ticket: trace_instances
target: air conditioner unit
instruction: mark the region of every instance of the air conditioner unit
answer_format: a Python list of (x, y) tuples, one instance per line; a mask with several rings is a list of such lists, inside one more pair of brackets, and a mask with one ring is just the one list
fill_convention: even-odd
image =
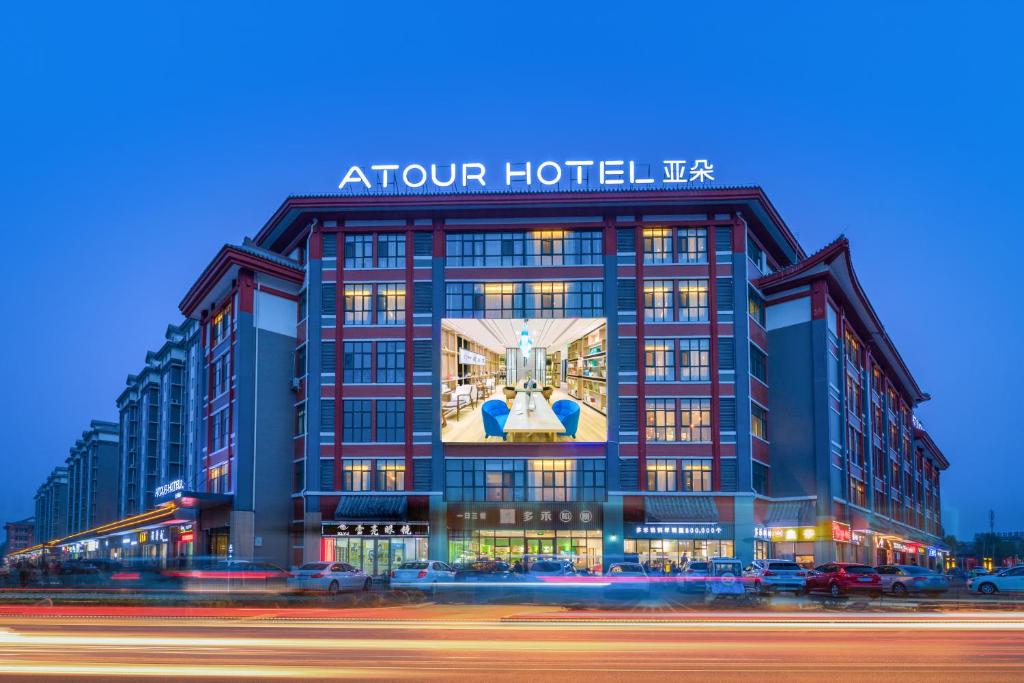
[(292, 380), (291, 387), (292, 391), (298, 391), (300, 387), (300, 379), (298, 378), (293, 378)]

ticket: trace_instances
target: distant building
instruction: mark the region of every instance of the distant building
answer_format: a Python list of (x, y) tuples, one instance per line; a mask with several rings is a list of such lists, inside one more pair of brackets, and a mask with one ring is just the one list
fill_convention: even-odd
[(8, 522), (5, 524), (6, 538), (6, 553), (12, 553), (17, 552), (34, 544), (34, 518), (30, 517), (19, 521)]
[(104, 523), (114, 521), (118, 516), (117, 496), (118, 492), (118, 424), (113, 422), (94, 420), (72, 448), (66, 462), (68, 473), (69, 494), (67, 532), (72, 533), (85, 530)]
[(46, 542), (67, 535), (68, 483), (68, 467), (56, 467), (38, 489), (35, 498), (35, 526), (34, 535), (36, 543)]
[(158, 351), (147, 353), (145, 365), (138, 374), (128, 376), (126, 387), (117, 400), (120, 417), (120, 477), (118, 485), (119, 517), (125, 517), (153, 509), (155, 492), (158, 486), (178, 480), (191, 480), (195, 474), (190, 469), (199, 459), (186, 457), (186, 452), (198, 448), (197, 435), (200, 428), (196, 421), (185, 419), (198, 409), (198, 399), (186, 396), (186, 383), (195, 383), (198, 358), (196, 350), (190, 354), (190, 347), (198, 345), (199, 325), (192, 321), (185, 321), (180, 326), (168, 325), (165, 344)]

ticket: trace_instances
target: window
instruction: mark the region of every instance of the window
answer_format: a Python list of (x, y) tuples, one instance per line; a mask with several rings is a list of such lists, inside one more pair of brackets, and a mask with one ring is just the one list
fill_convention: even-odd
[(212, 416), (213, 428), (213, 450), (217, 451), (227, 446), (229, 437), (229, 428), (228, 409), (226, 408), (216, 413)]
[(224, 493), (228, 491), (227, 463), (223, 463), (209, 468), (207, 477), (208, 491), (212, 493)]
[(214, 370), (214, 395), (218, 396), (229, 388), (229, 361), (230, 355), (227, 352), (216, 359), (213, 364)]
[(343, 351), (343, 383), (360, 383), (367, 384), (371, 382), (371, 342), (344, 342)]
[(850, 330), (846, 329), (844, 337), (846, 356), (848, 361), (852, 363), (856, 368), (861, 368), (861, 362), (860, 343)]
[(350, 284), (344, 286), (344, 324), (349, 325), (371, 325), (372, 291), (372, 286), (368, 284)]
[(214, 346), (228, 338), (230, 334), (231, 326), (232, 308), (230, 303), (214, 316), (212, 323), (212, 327), (214, 342)]
[(376, 463), (376, 481), (377, 483), (376, 490), (381, 491), (401, 491), (405, 490), (405, 461), (398, 459), (379, 459)]
[(643, 231), (643, 240), (644, 262), (650, 264), (659, 264), (672, 262), (672, 231), (668, 228), (645, 228)]
[(370, 484), (371, 462), (369, 459), (342, 459), (342, 490), (354, 492), (367, 491), (371, 490)]
[(306, 375), (306, 345), (303, 345), (296, 350), (295, 361), (295, 377), (300, 378)]
[(446, 237), (446, 266), (536, 266), (585, 265), (601, 263), (602, 253), (601, 231), (597, 230), (571, 231), (556, 230), (541, 230), (527, 232), (450, 233)]
[(752, 435), (761, 439), (767, 440), (767, 411), (757, 404), (751, 403), (751, 431)]
[(711, 442), (710, 399), (680, 399), (680, 440), (694, 442)]
[(406, 259), (406, 246), (405, 235), (401, 234), (381, 234), (378, 236), (377, 257), (377, 264), (379, 268), (404, 268)]
[(752, 464), (752, 487), (755, 492), (762, 495), (769, 495), (769, 467), (755, 461)]
[(553, 318), (576, 317), (602, 317), (604, 306), (602, 281), (560, 281), (523, 283), (509, 282), (469, 283), (446, 283), (446, 305), (448, 317), (497, 319), (502, 318)]
[(516, 283), (487, 283), (483, 285), (485, 318), (502, 318), (513, 317), (514, 312), (523, 308), (522, 287)]
[(405, 305), (406, 297), (405, 286), (401, 284), (379, 284), (377, 288), (377, 324), (384, 325), (398, 325), (405, 323)]
[(646, 399), (646, 441), (655, 441), (668, 442), (677, 441), (675, 405), (675, 399)]
[(674, 348), (674, 341), (662, 339), (648, 339), (644, 341), (645, 347), (645, 376), (648, 381), (657, 382), (673, 382), (675, 377), (673, 360)]
[(405, 442), (405, 399), (378, 399), (376, 403), (376, 441), (392, 443)]
[(679, 322), (694, 322), (705, 321), (709, 320), (708, 297), (708, 282), (705, 278), (698, 280), (682, 280), (679, 284), (680, 299), (679, 306)]
[(865, 483), (851, 476), (850, 479), (850, 489), (851, 503), (865, 508), (867, 504), (866, 490)]
[(344, 246), (344, 267), (347, 269), (367, 269), (373, 267), (372, 256), (372, 235), (366, 234), (364, 235), (346, 235)]
[(352, 443), (364, 443), (371, 441), (371, 401), (366, 399), (345, 399), (343, 403), (342, 441)]
[(764, 252), (754, 239), (748, 234), (747, 239), (747, 250), (748, 258), (754, 263), (757, 268), (763, 272), (764, 268), (765, 258)]
[(644, 282), (644, 319), (648, 322), (670, 322), (675, 320), (673, 294), (674, 290), (672, 280), (649, 280)]
[(307, 315), (308, 301), (307, 290), (303, 289), (299, 295), (297, 303), (297, 321), (300, 322), (305, 319), (306, 319)]
[(446, 461), (446, 498), (450, 501), (602, 501), (605, 497), (605, 461), (601, 458), (584, 458), (573, 460), (542, 460), (451, 458)]
[(680, 360), (680, 380), (685, 382), (708, 381), (710, 377), (710, 340), (706, 338), (700, 339), (681, 339), (679, 356)]
[(767, 385), (767, 357), (759, 348), (751, 344), (750, 347), (750, 374)]
[(302, 403), (296, 407), (295, 435), (299, 436), (304, 435), (306, 431), (306, 424), (307, 420), (306, 409), (306, 403)]
[(748, 288), (748, 314), (763, 327), (766, 325), (765, 309), (765, 305), (763, 300), (752, 288)]
[(851, 425), (847, 424), (847, 443), (848, 455), (850, 463), (861, 468), (865, 467), (863, 440), (863, 435)]
[(672, 459), (655, 459), (647, 461), (647, 490), (660, 492), (671, 491), (676, 491), (678, 486), (677, 461)]
[(575, 499), (570, 489), (575, 488), (575, 467), (578, 461), (572, 460), (531, 460), (527, 469), (527, 499), (531, 501), (570, 501)]
[(398, 341), (383, 341), (377, 342), (376, 355), (376, 383), (385, 384), (404, 383), (405, 377), (405, 343)]
[(707, 228), (679, 228), (678, 233), (678, 261), (682, 263), (705, 263), (707, 260)]
[(712, 480), (711, 459), (682, 459), (683, 490), (689, 492), (707, 492), (712, 490)]
[(524, 288), (524, 317), (532, 318), (595, 317), (603, 314), (603, 283), (595, 281), (559, 281), (557, 282), (526, 282)]

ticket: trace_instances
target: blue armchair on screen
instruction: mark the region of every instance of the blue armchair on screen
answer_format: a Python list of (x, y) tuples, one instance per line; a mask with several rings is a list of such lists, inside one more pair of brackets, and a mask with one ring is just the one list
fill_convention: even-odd
[(492, 436), (498, 436), (507, 441), (507, 436), (504, 429), (510, 410), (506, 403), (500, 400), (487, 400), (482, 407), (482, 414), (485, 433), (485, 438)]
[(575, 440), (578, 428), (581, 410), (579, 405), (573, 401), (569, 400), (558, 400), (552, 406), (552, 410), (561, 422), (565, 430), (561, 435), (573, 437)]

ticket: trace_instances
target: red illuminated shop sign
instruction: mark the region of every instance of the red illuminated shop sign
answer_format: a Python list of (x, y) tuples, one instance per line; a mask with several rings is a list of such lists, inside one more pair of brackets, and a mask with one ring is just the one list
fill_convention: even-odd
[(834, 541), (845, 542), (852, 542), (853, 538), (850, 525), (833, 520), (832, 523), (832, 537)]

